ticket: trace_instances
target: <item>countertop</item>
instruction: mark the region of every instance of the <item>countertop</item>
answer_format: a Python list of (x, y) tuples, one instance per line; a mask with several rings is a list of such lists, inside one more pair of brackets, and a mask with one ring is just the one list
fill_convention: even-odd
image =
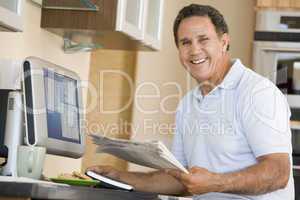
[(78, 186), (71, 186), (63, 184), (53, 184), (45, 182), (35, 182), (17, 181), (11, 180), (7, 181), (0, 177), (0, 198), (6, 197), (13, 198), (18, 198), (45, 199), (49, 199), (82, 200), (98, 200), (102, 199), (107, 200), (142, 200), (158, 200), (159, 198), (157, 194), (131, 191), (118, 190), (99, 188), (86, 187)]

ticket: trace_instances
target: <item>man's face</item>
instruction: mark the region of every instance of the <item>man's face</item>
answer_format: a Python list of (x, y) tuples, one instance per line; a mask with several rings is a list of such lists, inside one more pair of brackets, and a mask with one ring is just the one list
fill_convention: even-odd
[(228, 34), (224, 34), (221, 36), (218, 35), (214, 26), (209, 18), (205, 16), (194, 16), (185, 19), (180, 23), (177, 34), (178, 38), (178, 44), (179, 54), (180, 60), (183, 65), (195, 79), (199, 82), (212, 81), (212, 83), (219, 79), (218, 76), (225, 66), (224, 64), (225, 60), (226, 49), (229, 42), (229, 38)]

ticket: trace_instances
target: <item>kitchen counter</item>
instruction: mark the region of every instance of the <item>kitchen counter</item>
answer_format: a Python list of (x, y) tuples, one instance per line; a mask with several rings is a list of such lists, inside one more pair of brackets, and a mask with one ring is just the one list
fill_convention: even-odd
[(157, 194), (139, 192), (107, 189), (99, 188), (85, 187), (75, 186), (71, 186), (63, 184), (54, 184), (43, 182), (26, 182), (24, 181), (20, 182), (8, 181), (4, 181), (0, 179), (0, 200), (9, 199), (53, 199), (76, 200), (113, 200), (142, 200), (157, 200), (159, 199)]

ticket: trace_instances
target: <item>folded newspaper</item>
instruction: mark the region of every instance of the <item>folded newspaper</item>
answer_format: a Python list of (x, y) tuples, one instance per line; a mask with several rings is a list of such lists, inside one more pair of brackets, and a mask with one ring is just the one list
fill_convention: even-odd
[(98, 145), (97, 150), (98, 153), (102, 152), (110, 154), (133, 163), (153, 168), (158, 169), (178, 169), (186, 173), (190, 173), (187, 170), (174, 156), (162, 142), (158, 141), (142, 142), (138, 142), (121, 139), (110, 138), (103, 136), (94, 134), (90, 134), (94, 144)]

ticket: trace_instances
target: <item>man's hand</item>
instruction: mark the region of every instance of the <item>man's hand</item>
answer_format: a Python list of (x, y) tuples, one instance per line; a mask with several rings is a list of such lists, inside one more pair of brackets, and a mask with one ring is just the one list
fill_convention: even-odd
[(186, 192), (185, 188), (177, 179), (163, 171), (155, 171), (146, 173), (140, 172), (136, 172), (120, 171), (110, 166), (93, 166), (86, 169), (86, 170), (90, 170), (102, 175), (131, 185), (135, 188), (136, 191), (150, 192), (155, 193), (170, 195), (180, 195)]
[(183, 172), (179, 170), (173, 169), (166, 170), (166, 172), (177, 179), (186, 187), (187, 191), (191, 194), (201, 194), (209, 192), (217, 191), (218, 189), (218, 174), (214, 173), (211, 172), (204, 168), (196, 167), (192, 167), (192, 168), (188, 170), (190, 174), (183, 173)]
[(102, 166), (98, 165), (100, 166), (92, 166), (86, 169), (86, 171), (91, 170), (89, 171), (94, 171), (94, 172), (104, 176), (106, 176), (115, 180), (120, 180), (120, 171), (119, 171), (114, 168), (110, 166)]
[(189, 170), (189, 174), (182, 173), (181, 171), (175, 170), (167, 170), (166, 172), (181, 182), (191, 194), (201, 194), (209, 192), (225, 192), (238, 194), (255, 195), (265, 194), (266, 193), (285, 188), (288, 182), (290, 174), (290, 166), (289, 155), (286, 153), (275, 153), (258, 157), (257, 159), (258, 163), (242, 170), (234, 172), (224, 173), (214, 173), (199, 167), (194, 167)]

